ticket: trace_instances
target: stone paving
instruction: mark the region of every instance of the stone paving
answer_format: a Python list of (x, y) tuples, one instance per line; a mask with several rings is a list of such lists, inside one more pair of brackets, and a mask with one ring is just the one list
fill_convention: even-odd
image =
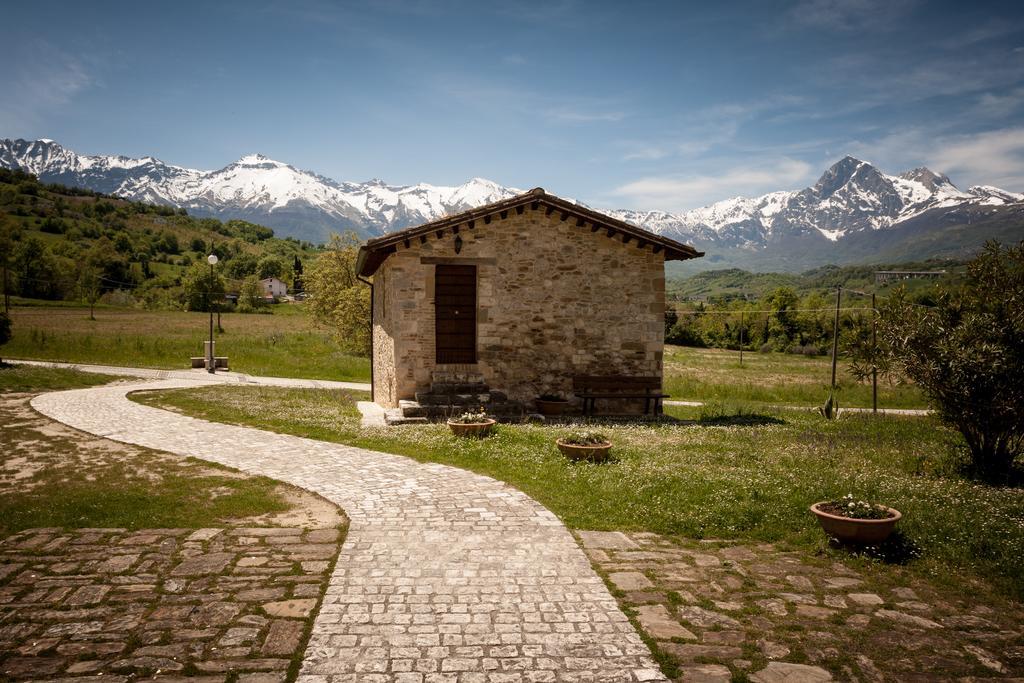
[(438, 464), (421, 464), (403, 457), (245, 428), (211, 423), (136, 404), (126, 398), (127, 391), (195, 386), (185, 379), (42, 394), (31, 403), (41, 413), (82, 430), (116, 440), (192, 456), (281, 480), (311, 490), (342, 506), (352, 522), (313, 629), (298, 680), (307, 683), (398, 681), (405, 683), (513, 683), (519, 681), (665, 681), (645, 644), (565, 527), (550, 512), (524, 494), (493, 479)]
[(982, 588), (968, 585), (944, 590), (916, 579), (911, 587), (895, 567), (875, 577), (837, 563), (781, 551), (769, 544), (753, 545), (714, 541), (687, 541), (646, 533), (579, 531), (578, 535), (588, 554), (615, 589), (620, 602), (678, 671), (678, 681), (725, 682), (745, 677), (755, 683), (841, 681), (941, 681), (1024, 680), (1024, 606), (993, 597), (979, 598)]
[(222, 683), (228, 679), (251, 683), (279, 683), (285, 680), (293, 658), (301, 655), (306, 626), (325, 588), (331, 564), (339, 549), (339, 530), (261, 527), (253, 528), (159, 529), (29, 529), (0, 541), (0, 680), (100, 677), (105, 681), (122, 681), (159, 674), (167, 682), (178, 676), (199, 676), (208, 683)]

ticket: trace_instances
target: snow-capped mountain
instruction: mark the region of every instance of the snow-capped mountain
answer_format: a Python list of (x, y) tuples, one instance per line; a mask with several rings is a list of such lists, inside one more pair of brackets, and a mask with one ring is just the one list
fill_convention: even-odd
[[(695, 245), (709, 254), (696, 267), (739, 265), (761, 270), (795, 270), (816, 265), (900, 258), (905, 260), (940, 255), (965, 255), (990, 237), (1013, 243), (1024, 238), (1024, 195), (981, 184), (961, 191), (944, 175), (922, 167), (892, 176), (864, 161), (847, 156), (828, 169), (813, 186), (797, 191), (779, 191), (753, 198), (736, 197), (686, 212), (603, 210), (609, 214), (654, 232)], [(170, 165), (152, 157), (90, 156), (79, 155), (51, 140), (17, 140), (0, 140), (0, 166), (30, 171), (44, 181), (79, 186), (131, 199), (188, 208), (190, 214), (229, 218), (241, 218), (273, 227), (280, 234), (322, 243), (331, 231), (353, 230), (367, 238), (515, 195), (521, 192), (478, 177), (458, 186), (394, 186), (377, 179), (361, 183), (339, 182), (257, 154), (246, 156), (220, 170), (204, 171)]]
[(614, 211), (613, 215), (669, 237), (732, 248), (764, 249), (774, 241), (800, 236), (826, 239), (835, 243), (858, 233), (892, 228), (935, 209), (973, 207), (998, 207), (1024, 204), (1024, 195), (988, 186), (975, 186), (961, 192), (946, 176), (922, 167), (894, 176), (886, 175), (867, 162), (847, 156), (828, 169), (814, 186), (791, 192), (774, 192), (755, 198), (734, 198), (679, 214), (656, 212)]
[(336, 181), (254, 153), (215, 171), (203, 171), (170, 165), (151, 157), (136, 159), (120, 156), (87, 156), (78, 154), (51, 140), (17, 140), (0, 140), (0, 166), (25, 170), (38, 176), (41, 180), (86, 188), (135, 200), (183, 207), (196, 215), (246, 219), (276, 228), (279, 233), (322, 243), (331, 231), (354, 230), (364, 236), (374, 236), (515, 195), (520, 192), (478, 177), (458, 186), (436, 186), (422, 183), (410, 186), (391, 186), (380, 180), (357, 183)]

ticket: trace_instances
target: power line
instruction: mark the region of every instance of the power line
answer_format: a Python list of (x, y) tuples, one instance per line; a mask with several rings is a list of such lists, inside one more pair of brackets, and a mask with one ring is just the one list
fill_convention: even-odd
[[(679, 315), (693, 315), (714, 314), (737, 315), (752, 314), (756, 313), (771, 314), (806, 312), (833, 312), (837, 310), (834, 306), (829, 308), (809, 308), (803, 309), (795, 308), (779, 309), (757, 310), (703, 310), (673, 309)], [(878, 311), (870, 307), (844, 307), (837, 309), (841, 311)]]

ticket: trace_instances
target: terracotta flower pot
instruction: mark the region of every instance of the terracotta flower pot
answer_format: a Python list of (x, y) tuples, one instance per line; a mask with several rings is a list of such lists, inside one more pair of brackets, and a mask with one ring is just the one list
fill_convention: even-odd
[(488, 419), (478, 423), (461, 423), (449, 421), (447, 423), (454, 435), (459, 436), (480, 438), (487, 437), (496, 421), (492, 419)]
[(536, 406), (539, 413), (546, 416), (560, 416), (564, 414), (569, 404), (568, 400), (546, 400), (537, 398), (535, 401)]
[(558, 438), (556, 444), (563, 455), (571, 460), (576, 461), (605, 462), (609, 457), (609, 452), (612, 445), (609, 441), (601, 444), (587, 445), (569, 444)]
[(816, 515), (821, 526), (826, 534), (837, 539), (841, 542), (848, 543), (870, 545), (881, 543), (891, 535), (896, 523), (902, 516), (900, 512), (892, 508), (885, 508), (891, 513), (889, 517), (881, 519), (855, 519), (832, 514), (820, 509), (820, 506), (828, 504), (828, 500), (813, 504), (809, 509)]

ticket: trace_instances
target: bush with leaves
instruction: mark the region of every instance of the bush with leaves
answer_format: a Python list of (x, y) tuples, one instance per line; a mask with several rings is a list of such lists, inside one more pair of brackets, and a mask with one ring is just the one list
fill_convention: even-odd
[(901, 289), (881, 309), (879, 336), (892, 361), (927, 394), (942, 420), (963, 433), (977, 473), (991, 480), (1006, 480), (1024, 446), (1024, 243), (1007, 249), (991, 242), (969, 265), (965, 282), (959, 289), (938, 294), (933, 308), (912, 303)]
[(333, 233), (325, 250), (307, 270), (305, 276), (305, 287), (309, 297), (305, 306), (316, 322), (333, 330), (343, 350), (369, 356), (370, 344), (370, 313), (371, 309), (370, 288), (357, 279), (356, 259), (360, 242), (353, 233), (342, 236)]
[(249, 275), (242, 282), (239, 290), (237, 311), (240, 313), (271, 313), (264, 297), (258, 280), (255, 275)]

